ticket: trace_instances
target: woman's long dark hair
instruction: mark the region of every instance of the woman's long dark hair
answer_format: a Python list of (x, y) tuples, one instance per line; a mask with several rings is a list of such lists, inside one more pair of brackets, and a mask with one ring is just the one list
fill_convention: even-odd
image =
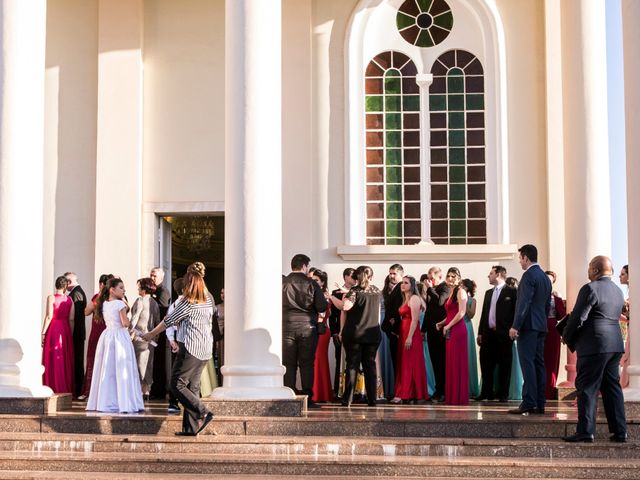
[(457, 297), (458, 292), (460, 288), (460, 284), (461, 276), (460, 270), (456, 267), (450, 267), (447, 272), (447, 276), (451, 273), (455, 274), (458, 278), (458, 283), (454, 288), (452, 295), (452, 299), (453, 303), (457, 303), (458, 302)]
[(415, 277), (408, 275), (407, 275), (403, 277), (403, 280), (407, 278), (410, 282), (410, 289), (409, 294), (410, 292), (409, 298), (411, 298), (411, 296), (416, 295), (420, 296), (420, 293), (418, 289), (417, 284)]
[(109, 298), (111, 288), (114, 288), (124, 282), (119, 278), (110, 278), (106, 283), (100, 292), (97, 300), (96, 307), (96, 316), (99, 320), (103, 320), (103, 305)]
[(314, 271), (312, 276), (314, 276), (318, 277), (321, 281), (322, 282), (321, 289), (324, 293), (328, 291), (327, 285), (328, 281), (328, 274), (325, 272), (321, 270), (316, 268)]
[(468, 293), (470, 297), (474, 297), (476, 292), (477, 287), (475, 282), (473, 280), (469, 279), (464, 279), (461, 281), (461, 285), (462, 285), (466, 288)]

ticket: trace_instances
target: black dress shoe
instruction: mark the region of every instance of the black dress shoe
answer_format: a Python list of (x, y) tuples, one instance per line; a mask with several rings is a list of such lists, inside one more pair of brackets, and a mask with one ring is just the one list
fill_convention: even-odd
[(627, 434), (625, 433), (623, 434), (614, 434), (609, 437), (610, 442), (622, 443), (626, 443), (628, 438)]
[(538, 407), (534, 409), (533, 414), (538, 414), (542, 415), (545, 414), (545, 408), (543, 407)]
[(310, 409), (317, 409), (321, 408), (320, 405), (313, 401), (309, 401), (309, 399), (307, 403), (307, 408)]
[(527, 415), (532, 413), (536, 413), (537, 408), (533, 407), (528, 407), (530, 408), (519, 406), (519, 407), (514, 409), (508, 410), (509, 415), (510, 414), (519, 415)]
[(205, 416), (203, 420), (201, 425), (196, 434), (198, 434), (202, 432), (213, 419), (214, 418), (214, 414), (212, 412), (208, 412)]
[(593, 443), (594, 441), (594, 436), (591, 434), (580, 434), (576, 433), (576, 434), (569, 436), (563, 437), (564, 442), (575, 443)]
[(191, 432), (179, 431), (174, 433), (177, 436), (197, 436), (197, 433), (195, 432)]
[(509, 400), (508, 397), (500, 397), (498, 400), (499, 403), (508, 403)]
[(493, 397), (483, 396), (481, 395), (474, 398), (475, 401), (490, 401), (494, 399)]

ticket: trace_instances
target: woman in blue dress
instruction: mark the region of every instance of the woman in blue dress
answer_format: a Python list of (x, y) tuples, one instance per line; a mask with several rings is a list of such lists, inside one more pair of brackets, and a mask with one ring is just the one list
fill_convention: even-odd
[(468, 349), (469, 381), (469, 394), (472, 398), (480, 396), (480, 391), (478, 373), (476, 347), (476, 339), (473, 328), (472, 320), (476, 312), (477, 303), (474, 297), (476, 292), (477, 285), (473, 280), (467, 279), (462, 279), (461, 286), (468, 292), (468, 299), (465, 317), (464, 318), (465, 325), (467, 329)]
[[(522, 394), (523, 378), (516, 342), (512, 342), (512, 363), (510, 383), (509, 393), (508, 396), (509, 400), (522, 400)], [(506, 280), (506, 284), (514, 288), (518, 289), (518, 280), (513, 277), (508, 277)]]

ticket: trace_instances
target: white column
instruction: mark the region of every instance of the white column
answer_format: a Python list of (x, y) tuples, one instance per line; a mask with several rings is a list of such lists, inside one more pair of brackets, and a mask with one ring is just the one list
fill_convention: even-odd
[(640, 253), (637, 249), (640, 245), (640, 216), (638, 210), (638, 193), (640, 189), (640, 135), (638, 135), (638, 125), (640, 125), (640, 3), (636, 0), (622, 0), (623, 47), (624, 53), (625, 115), (627, 194), (627, 214), (629, 257), (631, 313), (630, 314), (632, 321), (629, 322), (630, 360), (630, 365), (627, 370), (630, 376), (629, 388), (625, 389), (625, 400), (640, 401), (640, 330), (638, 301), (640, 301), (640, 281), (635, 280), (640, 277)]
[[(53, 392), (42, 384), (41, 346), (40, 340), (42, 305), (40, 281), (42, 274), (43, 226), (44, 106), (45, 38), (46, 26), (46, 0), (17, 1), (13, 0), (1, 0), (0, 5), (0, 397), (48, 397)], [(17, 280), (22, 286), (16, 287)]]
[[(143, 0), (99, 0), (98, 13), (98, 102), (97, 125), (95, 268), (95, 274), (112, 273), (122, 278), (131, 297), (135, 297), (135, 282), (143, 272), (146, 276), (149, 271), (141, 272), (142, 192), (142, 94), (143, 66), (142, 62)], [(90, 279), (84, 279), (90, 285)]]
[[(422, 193), (421, 202), (421, 214), (422, 218), (421, 233), (422, 238), (420, 243), (432, 244), (430, 233), (431, 210), (430, 207), (431, 203), (430, 198), (431, 193), (430, 184), (430, 117), (428, 114), (420, 115), (420, 140), (421, 148), (420, 153)], [(416, 80), (420, 93), (420, 112), (429, 112), (429, 88), (433, 81), (433, 74), (418, 74)]]
[(277, 399), (294, 398), (293, 391), (283, 386), (281, 304), (282, 233), (281, 184), (281, 0), (226, 0), (225, 4), (226, 142), (225, 187), (225, 365), (222, 369), (224, 386), (213, 391), (212, 397), (219, 399)]
[[(568, 310), (572, 308), (579, 290), (588, 280), (586, 272), (588, 263), (595, 255), (611, 255), (609, 164), (608, 137), (607, 81), (605, 14), (605, 2), (586, 0), (562, 0), (563, 113), (564, 117), (565, 223), (567, 290)], [(575, 377), (575, 364), (569, 357), (567, 367), (567, 383), (572, 384)]]

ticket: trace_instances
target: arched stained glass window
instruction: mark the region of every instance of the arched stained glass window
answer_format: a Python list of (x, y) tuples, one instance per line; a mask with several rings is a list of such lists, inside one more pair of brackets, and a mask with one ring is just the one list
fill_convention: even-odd
[(430, 188), (431, 194), (430, 202), (431, 208), (430, 235), (432, 241), (437, 244), (487, 244), (485, 148), (484, 74), (480, 61), (472, 54), (463, 50), (450, 50), (441, 55), (432, 66), (433, 81), (429, 90), (431, 138)]
[(408, 56), (396, 51), (384, 51), (371, 60), (365, 72), (366, 180), (366, 242), (372, 245), (397, 245), (418, 243), (421, 238), (420, 149), (420, 97), (416, 79), (417, 68)]

